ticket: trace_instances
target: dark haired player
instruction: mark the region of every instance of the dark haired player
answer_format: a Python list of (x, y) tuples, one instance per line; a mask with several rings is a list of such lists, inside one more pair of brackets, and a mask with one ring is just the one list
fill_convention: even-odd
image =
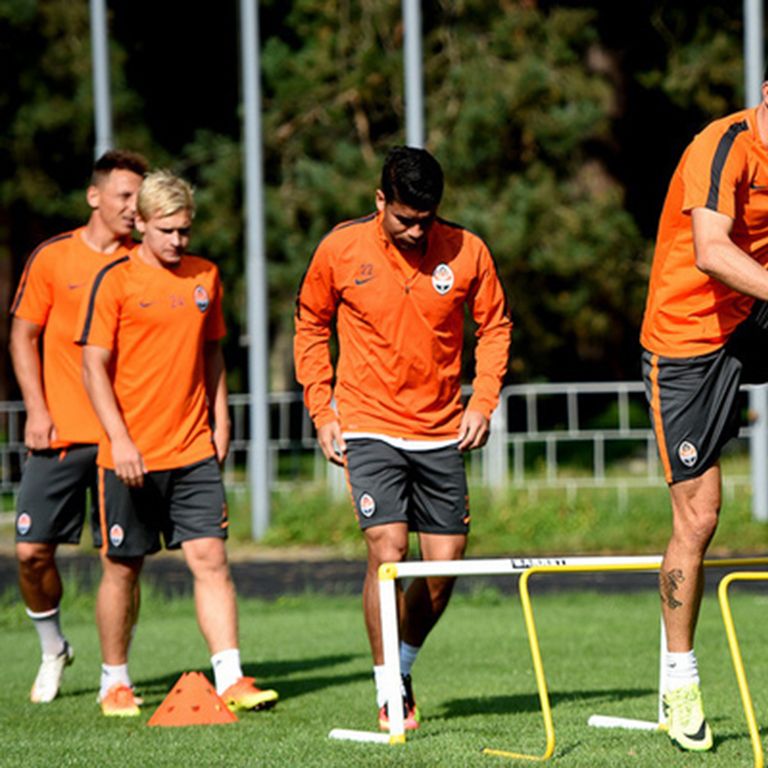
[[(305, 402), (316, 427), (319, 445), (329, 461), (345, 465), (357, 515), (368, 548), (368, 565), (363, 594), (364, 613), (373, 659), (380, 728), (390, 728), (384, 684), (377, 570), (382, 562), (401, 561), (407, 556), (409, 531), (416, 531), (423, 560), (461, 559), (465, 550), (470, 519), (463, 453), (484, 445), (507, 365), (511, 326), (505, 298), (489, 249), (476, 235), (436, 217), (443, 190), (443, 173), (436, 159), (422, 148), (394, 147), (387, 156), (376, 195), (376, 213), (338, 225), (317, 246), (299, 290), (296, 315), (295, 358), (297, 378), (304, 387)], [(447, 605), (455, 579), (449, 578), (415, 579), (401, 599), (401, 662), (406, 729), (418, 728), (419, 715), (412, 693), (410, 673), (416, 654)], [(465, 306), (477, 324), (473, 393), (466, 407), (462, 407), (460, 382)], [(334, 372), (328, 344), (335, 319), (339, 344), (339, 360)]]

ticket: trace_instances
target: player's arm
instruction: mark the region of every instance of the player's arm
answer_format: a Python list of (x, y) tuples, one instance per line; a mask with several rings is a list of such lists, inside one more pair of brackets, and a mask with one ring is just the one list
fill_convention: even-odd
[(117, 404), (108, 371), (111, 357), (111, 351), (94, 345), (84, 345), (83, 350), (83, 382), (94, 409), (110, 441), (113, 460), (117, 477), (130, 487), (139, 487), (143, 485), (146, 468), (142, 457), (130, 436)]
[(458, 449), (464, 451), (481, 447), (486, 443), (490, 433), (490, 417), (497, 404), (503, 379), (507, 371), (512, 325), (503, 288), (497, 274), (494, 262), (487, 248), (483, 247), (479, 256), (479, 274), (477, 284), (469, 298), (470, 309), (474, 320), (477, 324), (475, 355), (475, 376), (472, 383), (473, 391), (462, 418), (460, 428)]
[(330, 352), (331, 325), (337, 309), (338, 296), (334, 287), (327, 253), (321, 245), (315, 253), (299, 290), (295, 319), (294, 360), (297, 380), (304, 388), (304, 402), (316, 428), (318, 444), (327, 460), (338, 465), (343, 465), (346, 448), (337, 414), (331, 405), (332, 397), (333, 368)]
[(225, 364), (220, 341), (205, 341), (204, 346), (205, 381), (206, 390), (213, 427), (213, 438), (217, 459), (220, 463), (224, 461), (228, 453), (230, 440), (230, 424)]
[(768, 272), (756, 261), (737, 246), (730, 237), (734, 220), (727, 215), (702, 207), (692, 209), (692, 227), (697, 268), (706, 274), (736, 291), (761, 300), (768, 300)]
[(29, 449), (38, 450), (49, 448), (56, 435), (56, 431), (46, 403), (43, 386), (39, 346), (39, 340), (42, 330), (41, 326), (14, 315), (10, 333), (10, 351), (14, 372), (22, 394), (26, 410), (25, 435), (25, 444)]

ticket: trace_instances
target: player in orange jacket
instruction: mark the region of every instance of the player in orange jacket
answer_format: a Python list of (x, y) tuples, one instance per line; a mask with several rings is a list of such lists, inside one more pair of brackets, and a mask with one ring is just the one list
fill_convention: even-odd
[(698, 671), (693, 642), (703, 589), (703, 560), (718, 523), (721, 501), (720, 450), (738, 432), (738, 392), (741, 382), (768, 382), (765, 348), (768, 338), (768, 271), (768, 82), (763, 82), (761, 104), (716, 120), (704, 128), (686, 149), (671, 180), (660, 222), (641, 336), (644, 378), (658, 447), (670, 493), (674, 524), (660, 572), (660, 589), (667, 642), (665, 703), (671, 739), (684, 750), (703, 751), (712, 748), (712, 734), (703, 712)]
[[(34, 703), (50, 703), (58, 693), (64, 668), (72, 662), (74, 654), (61, 629), (59, 608), (63, 590), (55, 556), (58, 543), (78, 543), (86, 516), (86, 490), (91, 489), (92, 524), (96, 522), (95, 503), (96, 446), (100, 427), (82, 384), (81, 351), (72, 341), (81, 298), (91, 278), (100, 268), (131, 249), (137, 192), (148, 164), (136, 153), (112, 149), (95, 162), (86, 197), (92, 213), (84, 226), (51, 238), (33, 250), (23, 271), (10, 312), (12, 317), (10, 349), (14, 370), (26, 407), (25, 444), (29, 451), (22, 476), (16, 507), (16, 553), (19, 565), (19, 585), (26, 609), (39, 634), (43, 659), (29, 696)], [(99, 544), (99, 531), (94, 529), (94, 543)]]
[[(475, 235), (436, 216), (443, 190), (443, 173), (436, 159), (425, 150), (396, 146), (387, 155), (376, 197), (376, 213), (337, 226), (318, 244), (300, 287), (297, 303), (294, 347), (296, 372), (324, 454), (329, 461), (346, 466), (349, 486), (368, 550), (368, 565), (363, 594), (364, 613), (373, 659), (380, 728), (389, 729), (383, 681), (383, 655), (379, 610), (377, 569), (382, 562), (403, 560), (407, 555), (409, 530), (417, 532), (423, 559), (461, 559), (465, 550), (470, 517), (463, 453), (484, 445), (507, 365), (512, 326), (503, 289), (487, 246)], [(406, 728), (418, 728), (418, 713), (412, 693), (410, 671), (417, 652), (448, 603), (454, 578), (415, 579), (403, 597), (401, 659)], [(477, 325), (473, 392), (465, 408), (461, 401), (461, 362), (466, 307)], [(334, 371), (329, 346), (334, 320), (339, 342), (338, 361)]]

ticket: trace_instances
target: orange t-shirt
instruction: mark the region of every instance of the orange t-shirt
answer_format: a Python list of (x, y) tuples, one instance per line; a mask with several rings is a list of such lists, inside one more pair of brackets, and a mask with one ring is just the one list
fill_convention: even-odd
[(759, 138), (755, 108), (738, 112), (709, 124), (688, 146), (672, 178), (660, 220), (644, 319), (641, 332), (641, 343), (648, 351), (667, 357), (694, 357), (714, 351), (724, 344), (737, 326), (750, 312), (755, 299), (735, 291), (696, 268), (690, 212), (695, 208), (703, 207), (722, 213), (734, 220), (730, 237), (736, 245), (762, 265), (768, 264), (768, 151)]
[[(294, 348), (297, 378), (304, 387), (306, 405), (317, 428), (337, 418), (330, 404), (334, 395), (343, 431), (422, 440), (456, 439), (462, 414), (460, 381), (465, 305), (478, 325), (473, 392), (468, 407), (491, 417), (507, 367), (512, 323), (492, 256), (481, 239), (464, 229), (437, 218), (429, 231), (425, 253), (404, 254), (391, 244), (381, 228), (381, 215), (373, 215), (337, 226), (318, 245), (300, 287), (297, 303)], [(336, 318), (339, 349), (335, 388), (332, 393), (333, 370), (328, 345), (333, 319)]]
[(82, 350), (72, 342), (81, 300), (89, 283), (97, 271), (128, 251), (132, 243), (121, 244), (115, 252), (107, 254), (92, 250), (82, 238), (83, 227), (52, 238), (43, 243), (29, 256), (10, 310), (11, 315), (44, 328), (42, 365), (44, 394), (57, 436), (51, 447), (59, 448), (78, 443), (98, 443), (101, 428), (82, 383)]
[[(153, 267), (140, 260), (135, 249), (130, 255), (107, 266), (96, 275), (81, 308), (78, 324), (77, 344), (97, 346), (112, 351), (110, 374), (117, 403), (131, 438), (141, 454), (149, 471), (179, 468), (214, 455), (205, 385), (204, 342), (222, 339), (225, 333), (221, 303), (222, 293), (217, 266), (204, 259), (186, 254), (174, 268)], [(99, 466), (114, 468), (109, 440), (102, 431), (98, 459)]]

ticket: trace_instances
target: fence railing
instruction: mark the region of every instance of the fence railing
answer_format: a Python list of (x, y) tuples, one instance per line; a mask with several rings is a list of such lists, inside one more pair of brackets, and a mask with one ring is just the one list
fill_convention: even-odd
[[(516, 384), (503, 388), (498, 409), (493, 413), (491, 437), (485, 448), (469, 456), (469, 479), (497, 489), (516, 488), (535, 494), (545, 489), (560, 489), (570, 495), (587, 488), (615, 489), (621, 502), (629, 488), (664, 487), (653, 434), (649, 424), (643, 386), (641, 382)], [(272, 392), (269, 397), (270, 427), (270, 476), (273, 489), (300, 483), (325, 484), (337, 493), (344, 493), (343, 472), (327, 463), (315, 443), (314, 430), (298, 392)], [(22, 402), (0, 402), (0, 493), (8, 500), (17, 490), (25, 453), (23, 438), (24, 409)], [(229, 493), (247, 494), (246, 471), (250, 451), (249, 420), (250, 395), (233, 393), (229, 399), (232, 424), (231, 450), (223, 471)], [(747, 455), (755, 424), (747, 418), (731, 451)], [(726, 494), (753, 481), (749, 472), (740, 471), (723, 476)], [(753, 401), (750, 386), (743, 387), (745, 412)]]

